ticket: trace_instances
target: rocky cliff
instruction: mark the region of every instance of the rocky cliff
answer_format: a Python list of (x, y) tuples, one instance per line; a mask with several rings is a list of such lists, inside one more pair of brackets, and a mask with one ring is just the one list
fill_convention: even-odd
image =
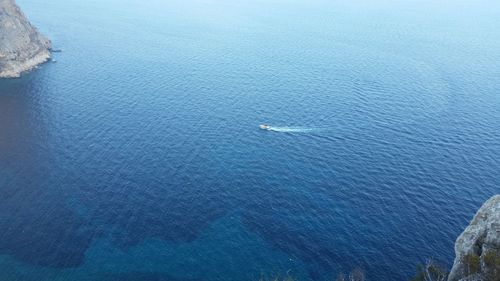
[(455, 244), (455, 250), (456, 256), (453, 267), (449, 276), (448, 281), (500, 281), (500, 195), (496, 195), (487, 201), (479, 210), (469, 225), (465, 230), (458, 238)]
[(22, 12), (16, 4), (14, 0), (0, 0), (0, 78), (9, 77), (18, 77), (22, 72), (29, 71), (50, 58), (50, 41), (40, 34), (28, 21)]

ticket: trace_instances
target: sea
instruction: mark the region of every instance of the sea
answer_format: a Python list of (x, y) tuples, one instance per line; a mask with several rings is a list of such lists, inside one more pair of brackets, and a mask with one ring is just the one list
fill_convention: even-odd
[[(413, 278), (417, 265), (431, 259), (448, 269), (453, 265), (455, 241), (485, 200), (500, 192), (500, 2), (489, 0), (110, 0), (16, 0), (32, 23), (54, 43), (54, 60), (17, 79), (0, 80), (0, 281), (255, 281), (289, 277), (299, 281), (333, 281), (339, 275), (361, 270), (368, 281), (398, 281)], [(259, 129), (260, 124), (269, 124), (269, 130)]]

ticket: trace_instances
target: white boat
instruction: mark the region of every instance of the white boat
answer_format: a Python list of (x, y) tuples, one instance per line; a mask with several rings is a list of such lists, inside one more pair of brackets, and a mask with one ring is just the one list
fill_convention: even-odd
[(271, 128), (272, 127), (266, 124), (262, 124), (258, 126), (260, 127), (258, 128), (265, 130), (270, 130)]

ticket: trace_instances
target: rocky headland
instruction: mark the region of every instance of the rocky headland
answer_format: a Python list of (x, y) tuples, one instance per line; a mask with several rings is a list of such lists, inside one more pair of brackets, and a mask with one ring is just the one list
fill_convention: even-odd
[(458, 238), (455, 244), (455, 251), (456, 257), (447, 281), (500, 281), (500, 195), (495, 195), (483, 204), (483, 205), (478, 211), (469, 225), (465, 230)]
[(23, 72), (31, 70), (40, 64), (46, 62), (50, 57), (50, 52), (51, 44), (49, 40), (39, 33), (35, 27), (31, 25), (14, 0), (0, 0), (0, 78), (19, 77)]

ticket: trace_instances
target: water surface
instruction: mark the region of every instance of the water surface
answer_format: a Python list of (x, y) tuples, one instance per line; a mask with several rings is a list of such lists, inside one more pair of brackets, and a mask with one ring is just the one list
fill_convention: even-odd
[[(64, 52), (54, 54), (59, 63), (49, 63), (20, 79), (0, 81), (0, 280), (18, 281), (151, 280), (256, 280), (262, 275), (289, 273), (301, 280), (332, 280), (335, 275), (361, 266), (370, 280), (407, 280), (414, 272), (416, 264), (431, 256), (449, 266), (454, 258), (453, 243), (482, 202), (500, 190), (500, 4), (493, 1), (258, 1), (254, 0), (124, 1), (42, 1), (18, 0), (31, 21)], [(258, 130), (261, 123), (272, 124), (273, 131)]]

